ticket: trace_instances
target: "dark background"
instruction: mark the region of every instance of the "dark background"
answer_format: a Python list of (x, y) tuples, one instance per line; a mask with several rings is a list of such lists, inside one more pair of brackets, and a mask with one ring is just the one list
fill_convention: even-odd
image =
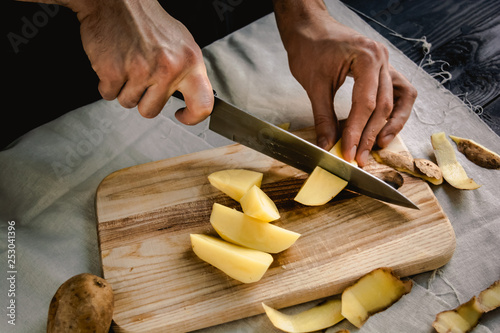
[[(2, 73), (5, 83), (3, 117), (1, 122), (0, 149), (28, 131), (74, 109), (100, 99), (97, 87), (98, 80), (81, 45), (78, 22), (74, 13), (65, 8), (50, 6), (44, 8), (38, 4), (10, 1), (2, 1), (1, 8), (3, 27), (3, 50), (4, 57)], [(444, 1), (426, 0), (384, 0), (380, 1), (344, 0), (346, 4), (407, 37), (418, 38), (425, 36), (432, 45), (431, 54), (433, 59), (447, 60), (453, 78), (444, 85), (458, 96), (466, 96), (470, 104), (483, 107), (481, 118), (500, 135), (500, 0), (448, 0)], [(271, 0), (200, 0), (168, 1), (159, 1), (170, 14), (185, 24), (201, 48), (271, 12)], [(363, 17), (371, 25), (418, 64), (423, 56), (421, 46), (413, 42), (394, 37), (389, 30)], [(430, 66), (425, 69), (434, 74), (437, 69)]]

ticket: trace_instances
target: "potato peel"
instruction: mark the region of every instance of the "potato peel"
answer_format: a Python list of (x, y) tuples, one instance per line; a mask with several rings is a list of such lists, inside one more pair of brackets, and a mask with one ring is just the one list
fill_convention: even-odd
[(406, 173), (425, 180), (435, 185), (439, 185), (442, 184), (443, 180), (442, 174), (440, 169), (437, 165), (430, 161), (425, 159), (414, 159), (409, 152), (402, 152), (398, 153), (383, 149), (384, 150), (372, 151), (372, 155), (377, 162), (391, 167), (398, 171)]
[(413, 285), (411, 280), (403, 281), (396, 276), (390, 268), (383, 267), (374, 270), (362, 277), (352, 285), (344, 290), (342, 294), (342, 315), (350, 322), (354, 325), (359, 328), (366, 322), (370, 316), (386, 309), (396, 302), (403, 296), (411, 291)]
[(438, 314), (432, 325), (438, 333), (464, 333), (469, 332), (478, 324), (479, 320), (483, 313), (477, 302), (475, 295), (472, 299), (452, 310), (444, 311)]
[(451, 144), (446, 137), (444, 132), (432, 133), (431, 140), (438, 166), (440, 167), (444, 179), (455, 188), (472, 190), (481, 187), (474, 180), (468, 177), (461, 164), (457, 161), (455, 153)]
[(450, 137), (457, 145), (457, 149), (463, 154), (471, 161), (477, 165), (485, 168), (492, 169), (500, 169), (500, 156), (496, 153), (492, 151), (478, 143), (472, 140), (458, 137), (450, 135)]
[(478, 301), (479, 305), (484, 312), (488, 312), (500, 307), (500, 279), (499, 281), (494, 282), (491, 286), (481, 292), (478, 297)]
[(469, 332), (478, 324), (480, 319), (484, 313), (488, 312), (500, 307), (500, 279), (481, 292), (478, 297), (474, 296), (468, 302), (461, 304), (455, 309), (444, 311), (437, 314), (436, 318), (432, 325), (438, 333), (465, 333)]
[(285, 314), (263, 303), (262, 304), (267, 316), (275, 327), (286, 332), (311, 332), (321, 330), (332, 326), (344, 319), (344, 318), (341, 314), (341, 303), (340, 299), (331, 299), (312, 308), (296, 314), (291, 315)]

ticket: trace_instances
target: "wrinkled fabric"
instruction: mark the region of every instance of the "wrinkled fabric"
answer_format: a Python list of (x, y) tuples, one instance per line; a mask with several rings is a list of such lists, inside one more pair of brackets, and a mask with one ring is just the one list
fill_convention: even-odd
[[(0, 319), (0, 332), (45, 332), (49, 302), (59, 286), (71, 276), (84, 272), (100, 275), (101, 269), (96, 230), (95, 192), (101, 180), (114, 171), (131, 166), (225, 145), (231, 142), (209, 131), (207, 121), (192, 127), (184, 126), (175, 120), (174, 113), (183, 103), (172, 98), (159, 116), (153, 119), (143, 119), (135, 109), (125, 110), (116, 102), (99, 101), (71, 112), (26, 134), (0, 154), (0, 264), (5, 276), (7, 271), (7, 221), (15, 221), (16, 268), (16, 326), (9, 325), (6, 315), (8, 285), (5, 278), (0, 279), (0, 300), (3, 314)], [(431, 187), (456, 232), (456, 250), (449, 263), (437, 270), (413, 276), (414, 289), (394, 306), (374, 316), (359, 330), (345, 321), (327, 331), (332, 333), (344, 327), (353, 332), (430, 332), (436, 314), (466, 301), (500, 278), (500, 207), (497, 193), (500, 183), (499, 171), (479, 168), (457, 152), (457, 157), (467, 171), (482, 188), (472, 191), (460, 191), (446, 184)], [(293, 130), (313, 125), (311, 106), (306, 93), (289, 72), (286, 53), (281, 42), (272, 13), (240, 30), (204, 48), (203, 52), (212, 84), (220, 97), (258, 116), (276, 124), (290, 122)], [(339, 1), (326, 1), (330, 12), (339, 21), (388, 46), (391, 64), (411, 81), (419, 93), (413, 112), (401, 135), (413, 156), (434, 159), (429, 135), (439, 131), (476, 140), (495, 151), (500, 151), (500, 138), (459, 100), (394, 47)], [(263, 315), (203, 329), (202, 332), (278, 332)], [(348, 79), (336, 96), (335, 107), (341, 119), (347, 116), (351, 102), (352, 80)], [(500, 332), (500, 317), (497, 310), (484, 316), (474, 332)], [(310, 307), (319, 301), (314, 301), (285, 310), (294, 312)]]

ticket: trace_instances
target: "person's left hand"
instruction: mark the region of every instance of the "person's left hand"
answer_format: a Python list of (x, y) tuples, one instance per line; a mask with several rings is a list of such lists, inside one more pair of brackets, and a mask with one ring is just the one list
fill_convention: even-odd
[[(346, 160), (351, 161), (356, 159), (362, 167), (366, 162), (370, 151), (376, 143), (380, 147), (386, 147), (401, 130), (409, 117), (416, 97), (416, 90), (406, 79), (389, 64), (387, 49), (382, 45), (341, 24), (332, 18), (327, 11), (308, 3), (302, 10), (306, 10), (306, 15), (294, 15), (294, 11), (290, 10), (285, 14), (276, 13), (282, 39), (288, 56), (291, 73), (305, 89), (311, 101), (317, 136), (317, 144), (324, 149), (330, 149), (340, 136), (333, 100), (337, 91), (344, 82), (348, 75), (353, 77), (354, 81), (352, 96), (352, 106), (342, 134), (342, 152)], [(296, 9), (295, 14), (301, 12)]]

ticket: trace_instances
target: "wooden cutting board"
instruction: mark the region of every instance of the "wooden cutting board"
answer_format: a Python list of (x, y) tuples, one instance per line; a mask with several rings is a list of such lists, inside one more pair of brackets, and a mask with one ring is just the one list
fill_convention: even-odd
[[(404, 176), (405, 183), (399, 190), (419, 206), (421, 210), (413, 210), (383, 203), (367, 197), (344, 191), (326, 205), (319, 207), (306, 207), (292, 200), (307, 176), (300, 171), (238, 144), (223, 147), (136, 166), (114, 172), (102, 181), (96, 195), (97, 225), (104, 277), (111, 283), (115, 294), (114, 327), (116, 332), (185, 332), (263, 313), (261, 301), (277, 309), (337, 294), (362, 275), (378, 267), (385, 266), (391, 267), (402, 277), (438, 268), (448, 262), (455, 248), (455, 236), (452, 228), (428, 184), (417, 178)], [(239, 204), (210, 185), (206, 177), (212, 172), (231, 168), (242, 168), (264, 172), (262, 188), (277, 204), (281, 217), (275, 224), (302, 234), (290, 249), (276, 255), (270, 268), (258, 283), (242, 284), (196, 257), (191, 248), (189, 233), (200, 233), (216, 235), (209, 222), (212, 205), (216, 202), (239, 209)], [(366, 169), (370, 172), (383, 171), (388, 168), (372, 161)], [(309, 129), (296, 133), (308, 140), (314, 140), (313, 130)], [(402, 142), (393, 144), (391, 150), (406, 150)]]

